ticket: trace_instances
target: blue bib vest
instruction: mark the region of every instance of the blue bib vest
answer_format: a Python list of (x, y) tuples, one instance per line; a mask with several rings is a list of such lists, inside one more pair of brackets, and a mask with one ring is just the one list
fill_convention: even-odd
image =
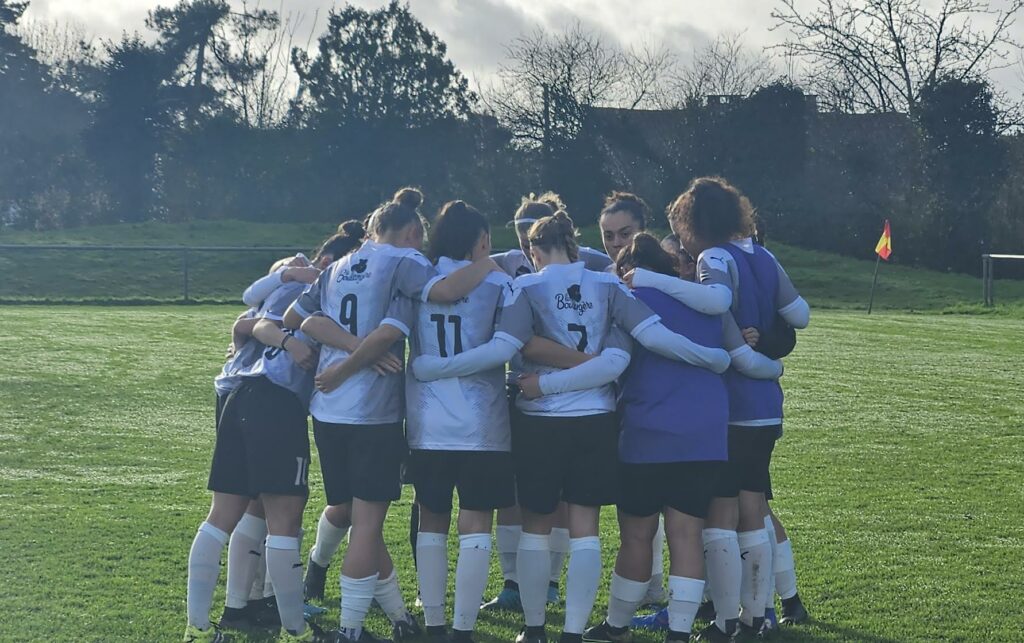
[[(755, 245), (753, 254), (746, 252), (732, 243), (722, 246), (734, 259), (739, 274), (739, 291), (732, 309), (733, 315), (740, 329), (756, 327), (762, 335), (768, 333), (774, 325), (777, 312), (775, 303), (779, 284), (777, 263), (773, 257), (760, 246)], [(749, 378), (730, 367), (725, 376), (730, 402), (730, 423), (775, 419), (783, 418), (783, 392), (777, 380), (765, 380)]]
[[(723, 377), (709, 370), (665, 358), (637, 345), (629, 366), (622, 379), (619, 403), (622, 426), (619, 445), (620, 460), (629, 463), (653, 463), (695, 461), (722, 461), (727, 459), (728, 397)], [(639, 288), (634, 291), (635, 295), (661, 317), (662, 323), (669, 329), (705, 346), (722, 347), (722, 323), (720, 317), (699, 313), (661, 292), (650, 288)]]

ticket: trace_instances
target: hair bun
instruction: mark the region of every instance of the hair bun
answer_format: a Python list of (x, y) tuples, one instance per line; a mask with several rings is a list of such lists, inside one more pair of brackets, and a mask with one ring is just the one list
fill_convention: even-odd
[(339, 225), (338, 229), (338, 233), (354, 239), (363, 239), (367, 233), (362, 222), (355, 220), (349, 220)]
[(423, 202), (424, 198), (421, 191), (412, 187), (404, 187), (394, 194), (393, 201), (401, 205), (414, 209), (418, 209)]
[(559, 210), (552, 215), (554, 220), (557, 224), (560, 232), (567, 235), (575, 235), (575, 226), (573, 220), (569, 217), (568, 213), (563, 210)]
[(550, 206), (553, 212), (564, 211), (566, 210), (566, 206), (559, 195), (553, 191), (548, 191), (535, 198), (536, 202)]

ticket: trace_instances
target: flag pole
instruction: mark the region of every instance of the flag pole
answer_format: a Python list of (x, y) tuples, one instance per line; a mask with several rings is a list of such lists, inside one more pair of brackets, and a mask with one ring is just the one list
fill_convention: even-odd
[(877, 278), (881, 256), (882, 255), (876, 255), (876, 265), (875, 265), (868, 307), (867, 314), (870, 315), (873, 307), (873, 301), (877, 282)]

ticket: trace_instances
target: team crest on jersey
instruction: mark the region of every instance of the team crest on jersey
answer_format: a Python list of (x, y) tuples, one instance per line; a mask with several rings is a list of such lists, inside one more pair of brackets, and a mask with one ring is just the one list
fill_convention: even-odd
[(370, 274), (366, 272), (368, 261), (366, 258), (361, 258), (357, 263), (350, 265), (350, 267), (341, 271), (336, 280), (338, 282), (344, 281), (353, 282), (360, 282), (370, 277)]
[(556, 295), (556, 305), (559, 310), (571, 309), (576, 311), (582, 316), (586, 310), (594, 309), (594, 304), (588, 301), (584, 301), (582, 296), (580, 284), (570, 286), (567, 290), (565, 294), (560, 293)]

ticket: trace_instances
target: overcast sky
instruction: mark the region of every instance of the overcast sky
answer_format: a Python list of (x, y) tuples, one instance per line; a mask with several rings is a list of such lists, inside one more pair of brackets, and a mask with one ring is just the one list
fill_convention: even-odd
[[(504, 47), (510, 40), (538, 26), (556, 29), (577, 20), (624, 43), (648, 40), (667, 44), (684, 57), (720, 32), (744, 32), (744, 42), (752, 47), (761, 48), (779, 42), (785, 33), (771, 30), (773, 0), (409, 0), (413, 13), (448, 44), (452, 61), (471, 78), (487, 80), (503, 57)], [(31, 0), (28, 17), (36, 19), (70, 21), (81, 25), (88, 33), (101, 37), (117, 37), (124, 31), (143, 31), (146, 12), (158, 5), (173, 5), (177, 0)], [(320, 34), (328, 9), (343, 3), (330, 0), (262, 0), (260, 6), (302, 19), (302, 41), (311, 32)], [(1019, 93), (1024, 86), (1019, 65), (1012, 69), (999, 72), (997, 78), (1004, 88)], [(353, 4), (372, 9), (385, 5), (387, 0), (354, 0)], [(1024, 19), (1013, 29), (1017, 41), (1024, 41)], [(242, 0), (229, 0), (233, 6), (241, 7)], [(925, 0), (925, 4), (939, 4), (942, 0)], [(993, 6), (1004, 4), (1006, 0), (993, 0)]]

